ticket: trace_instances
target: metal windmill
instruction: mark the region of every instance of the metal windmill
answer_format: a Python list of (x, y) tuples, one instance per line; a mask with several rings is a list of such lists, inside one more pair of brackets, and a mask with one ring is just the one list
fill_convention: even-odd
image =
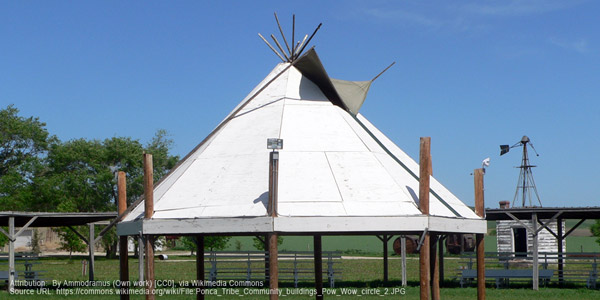
[(539, 156), (530, 140), (527, 136), (523, 136), (521, 140), (512, 146), (506, 145), (500, 145), (501, 152), (500, 155), (508, 153), (510, 149), (517, 147), (522, 147), (523, 149), (521, 164), (518, 168), (520, 168), (520, 172), (516, 190), (512, 205), (514, 208), (515, 202), (520, 203), (516, 200), (521, 199), (521, 203), (522, 207), (526, 207), (527, 199), (528, 201), (529, 207), (535, 206), (532, 203), (534, 193), (540, 207), (542, 206), (532, 173), (532, 169), (536, 165), (530, 165), (527, 148), (529, 146), (537, 156)]

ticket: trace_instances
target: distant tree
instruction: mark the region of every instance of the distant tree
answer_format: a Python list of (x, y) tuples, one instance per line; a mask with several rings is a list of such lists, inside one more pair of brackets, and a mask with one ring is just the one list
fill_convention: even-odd
[[(9, 238), (4, 235), (5, 234), (0, 233), (0, 247), (4, 247), (9, 240), (7, 239)], [(5, 232), (8, 232), (8, 227), (2, 227), (2, 230), (3, 228)]]
[[(168, 151), (172, 144), (171, 140), (167, 138), (164, 130), (159, 130), (151, 141), (144, 147), (138, 140), (122, 137), (114, 137), (103, 141), (79, 139), (52, 145), (48, 155), (48, 182), (52, 182), (55, 187), (51, 192), (47, 192), (48, 201), (56, 201), (57, 210), (78, 212), (115, 211), (117, 206), (117, 192), (115, 172), (119, 170), (126, 172), (127, 176), (127, 201), (129, 205), (143, 193), (143, 174), (142, 153), (147, 152), (153, 154), (153, 164), (155, 176), (164, 176), (176, 163), (179, 157), (170, 155)], [(114, 228), (106, 233), (102, 240), (102, 246), (106, 249), (107, 257), (116, 257), (117, 241), (116, 232)]]
[[(62, 143), (55, 136), (50, 136), (43, 123), (33, 117), (26, 118), (18, 115), (18, 109), (11, 105), (0, 110), (0, 209), (8, 210), (83, 212), (116, 211), (117, 194), (115, 172), (119, 170), (126, 172), (127, 176), (128, 205), (143, 194), (143, 175), (142, 152), (153, 154), (154, 178), (156, 182), (174, 167), (179, 158), (168, 153), (173, 143), (165, 130), (158, 130), (152, 140), (145, 145), (135, 139), (127, 137), (115, 137), (103, 140), (76, 139)], [(114, 227), (104, 235), (102, 242), (108, 257), (115, 257), (117, 241)], [(0, 236), (0, 245), (4, 237)]]
[[(85, 251), (87, 247), (85, 243), (81, 239), (79, 236), (66, 227), (61, 227), (56, 230), (60, 238), (60, 245), (59, 250), (69, 251), (69, 259), (71, 259), (73, 252), (81, 252)], [(73, 228), (77, 230), (77, 227), (73, 227)]]
[(0, 110), (0, 207), (4, 210), (30, 210), (35, 208), (32, 202), (35, 198), (36, 185), (40, 184), (38, 179), (44, 171), (43, 158), (52, 143), (58, 139), (51, 136), (45, 128), (46, 124), (33, 117), (23, 117), (18, 115), (19, 110), (12, 105)]
[(593, 235), (594, 236), (598, 238), (595, 240), (599, 245), (600, 243), (600, 220), (596, 220), (596, 221), (590, 228), (590, 230)]
[(38, 229), (33, 229), (31, 238), (30, 245), (32, 249), (32, 252), (37, 254), (41, 252), (40, 245), (40, 235)]
[[(230, 236), (204, 236), (204, 244), (205, 250), (212, 251), (222, 250), (226, 248), (231, 238)], [(192, 256), (197, 247), (196, 240), (195, 236), (184, 236), (180, 238), (185, 249), (190, 250)]]
[[(253, 246), (258, 250), (266, 251), (265, 247), (265, 243), (261, 240), (256, 237), (254, 237), (253, 240)], [(283, 238), (282, 236), (278, 236), (277, 238), (277, 242), (278, 246), (282, 244), (284, 239)]]

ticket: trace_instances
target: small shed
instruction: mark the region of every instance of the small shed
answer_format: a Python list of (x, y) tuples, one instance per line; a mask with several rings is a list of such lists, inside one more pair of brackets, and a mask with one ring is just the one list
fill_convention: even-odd
[[(526, 253), (533, 253), (533, 247), (534, 233), (526, 228), (533, 228), (532, 224), (532, 220), (511, 220), (500, 220), (496, 221), (497, 249), (498, 252), (514, 252), (516, 256), (526, 256)], [(558, 227), (559, 222), (551, 222), (547, 219), (540, 219), (539, 224), (547, 224), (538, 234), (538, 252), (558, 253), (558, 239), (551, 233), (559, 232)], [(560, 220), (560, 226), (562, 227), (560, 231), (564, 233), (565, 225), (564, 220)], [(566, 240), (561, 244), (562, 252), (566, 252)], [(504, 200), (501, 204), (501, 208), (509, 208), (503, 205)]]

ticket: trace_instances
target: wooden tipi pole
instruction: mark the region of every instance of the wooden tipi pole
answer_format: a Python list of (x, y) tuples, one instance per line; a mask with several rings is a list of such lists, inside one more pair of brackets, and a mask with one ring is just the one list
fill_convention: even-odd
[[(483, 300), (486, 298), (485, 291), (485, 271), (484, 234), (476, 234), (476, 250), (477, 272), (477, 300)], [(479, 217), (485, 218), (484, 203), (484, 180), (483, 182), (484, 169), (474, 169), (475, 202), (475, 212)]]
[[(119, 236), (119, 249), (120, 271), (120, 281), (121, 285), (120, 300), (129, 300), (129, 292), (128, 288), (129, 278), (128, 251), (128, 236)], [(121, 215), (126, 211), (127, 207), (126, 198), (127, 200), (126, 183), (126, 173), (122, 171), (118, 171), (118, 181), (117, 185), (118, 191), (118, 214)]]
[[(279, 300), (278, 285), (278, 235), (276, 232), (268, 233), (269, 268), (269, 287), (270, 291), (269, 296), (270, 300)], [(277, 217), (278, 172), (279, 158), (279, 153), (273, 150), (270, 154), (269, 192), (268, 215), (274, 218)]]
[[(429, 215), (429, 204), (430, 182), (430, 137), (420, 137), (420, 157), (419, 198), (419, 206), (422, 213), (427, 216)], [(430, 294), (431, 293), (430, 286), (430, 239), (428, 231), (423, 231), (424, 236), (420, 251), (420, 256), (419, 260), (420, 268), (420, 300), (426, 300), (431, 299)]]
[[(144, 187), (145, 197), (144, 201), (145, 205), (145, 219), (149, 219), (152, 218), (154, 210), (153, 189), (153, 166), (152, 155), (145, 153), (144, 156)], [(154, 261), (153, 236), (146, 234), (145, 238), (146, 270), (145, 275), (147, 284), (146, 295), (146, 300), (154, 300), (155, 298), (154, 292), (155, 286)]]

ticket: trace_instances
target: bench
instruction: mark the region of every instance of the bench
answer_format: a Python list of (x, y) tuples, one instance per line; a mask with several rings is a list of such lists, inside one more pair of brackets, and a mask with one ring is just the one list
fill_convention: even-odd
[[(211, 267), (205, 271), (208, 279), (212, 281), (228, 279), (237, 279), (249, 281), (264, 280), (268, 280), (268, 269), (265, 270), (265, 262), (268, 262), (268, 253), (258, 251), (240, 252), (211, 252), (204, 255)], [(278, 256), (279, 264), (278, 272), (280, 280), (292, 280), (295, 288), (301, 279), (314, 279), (313, 252), (295, 251), (297, 252), (280, 252)], [(323, 275), (327, 280), (331, 288), (335, 288), (335, 279), (340, 280), (343, 271), (337, 265), (341, 259), (341, 254), (338, 252), (323, 252), (323, 263), (327, 265), (323, 270)]]
[[(0, 282), (8, 283), (9, 273), (9, 271), (0, 271)], [(18, 272), (15, 272), (15, 276), (14, 279), (17, 280), (18, 278)]]
[[(33, 270), (33, 266), (41, 263), (37, 261), (38, 257), (35, 253), (15, 253), (15, 265), (22, 263), (24, 267), (24, 270), (15, 270), (15, 280), (19, 279), (29, 281), (39, 281), (44, 279), (40, 275), (44, 274), (47, 271)], [(8, 283), (9, 271), (0, 271), (0, 282)], [(0, 255), (0, 265), (4, 266), (8, 265), (8, 257), (5, 255)]]
[[(503, 279), (518, 278), (533, 278), (533, 269), (485, 269), (485, 275), (486, 279), (495, 279), (497, 288), (500, 287)], [(461, 272), (460, 284), (463, 288), (467, 280), (477, 279), (477, 270), (473, 269), (466, 269)], [(549, 281), (554, 274), (554, 270), (540, 269), (538, 275), (539, 273), (539, 279), (545, 282)]]

